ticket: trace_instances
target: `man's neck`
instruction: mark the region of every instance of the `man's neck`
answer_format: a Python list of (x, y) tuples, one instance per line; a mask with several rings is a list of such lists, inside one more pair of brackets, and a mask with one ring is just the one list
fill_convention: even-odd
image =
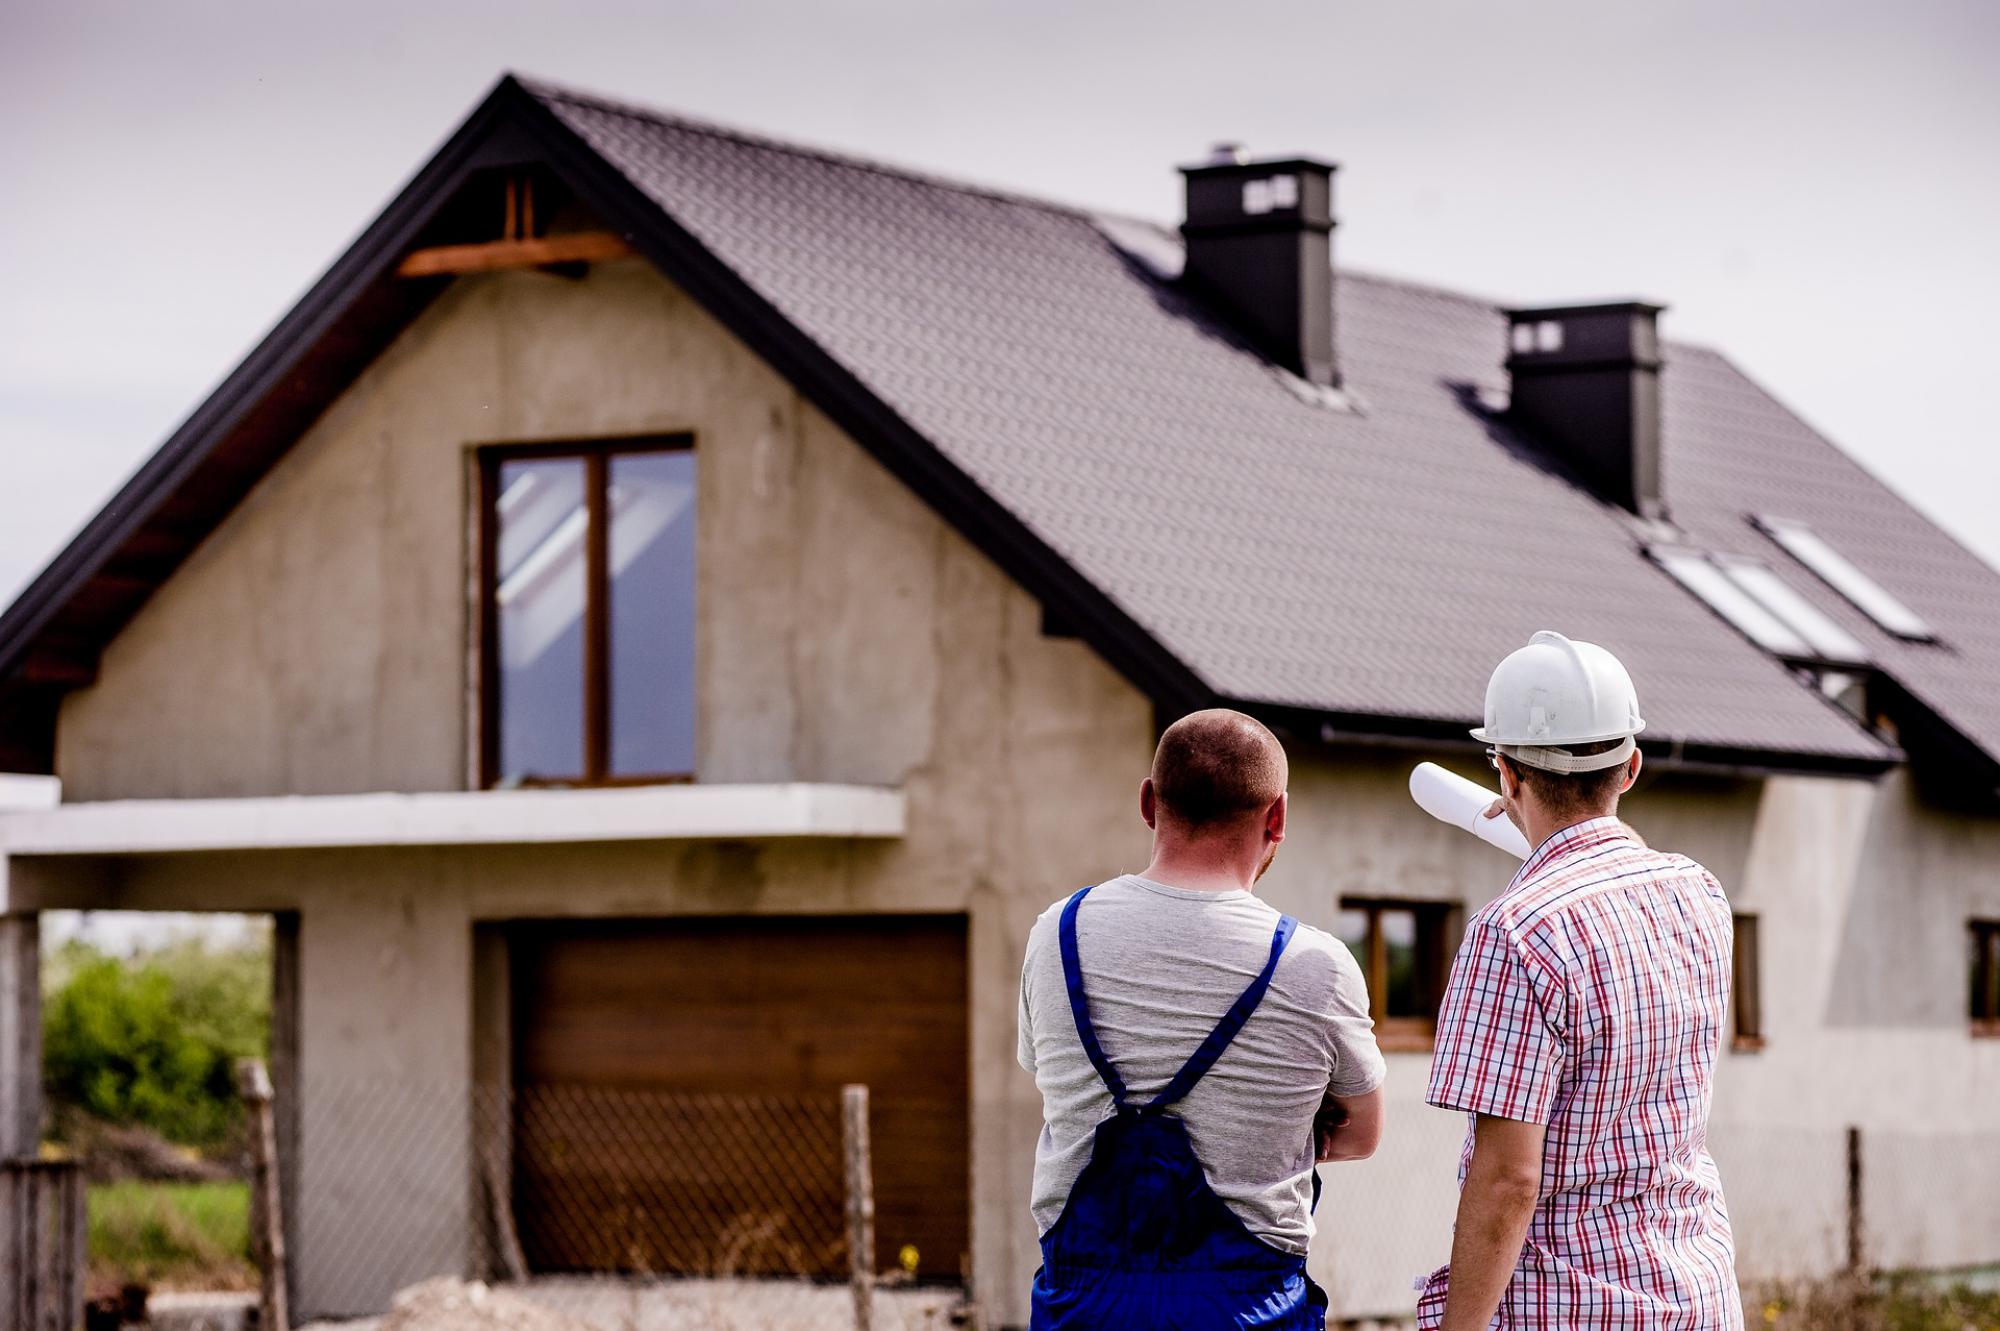
[(1588, 813), (1566, 819), (1543, 817), (1539, 809), (1526, 809), (1524, 819), (1527, 825), (1524, 830), (1532, 848), (1538, 848), (1552, 837), (1573, 827), (1603, 818), (1616, 818), (1615, 804), (1611, 809)]
[(1177, 853), (1169, 849), (1156, 847), (1152, 860), (1140, 876), (1152, 882), (1179, 889), (1220, 893), (1251, 890), (1255, 880), (1255, 873), (1216, 857)]

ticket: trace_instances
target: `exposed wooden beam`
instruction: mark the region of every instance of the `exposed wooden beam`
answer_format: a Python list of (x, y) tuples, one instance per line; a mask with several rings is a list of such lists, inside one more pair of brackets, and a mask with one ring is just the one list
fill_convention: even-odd
[(411, 251), (398, 266), (398, 275), (406, 278), (464, 274), (522, 268), (537, 268), (550, 265), (596, 262), (630, 256), (635, 252), (623, 238), (611, 232), (593, 231), (529, 238), (432, 247)]

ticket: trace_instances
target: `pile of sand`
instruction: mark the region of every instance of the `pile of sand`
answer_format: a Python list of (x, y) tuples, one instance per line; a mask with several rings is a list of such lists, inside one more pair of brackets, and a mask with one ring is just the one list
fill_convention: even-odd
[(483, 1283), (440, 1278), (409, 1287), (396, 1295), (390, 1313), (379, 1323), (379, 1331), (593, 1331), (586, 1324), (504, 1290), (490, 1288)]

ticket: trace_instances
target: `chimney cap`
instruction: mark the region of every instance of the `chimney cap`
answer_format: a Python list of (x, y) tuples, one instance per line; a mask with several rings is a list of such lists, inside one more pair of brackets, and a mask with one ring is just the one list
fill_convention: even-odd
[(1583, 315), (1621, 313), (1657, 315), (1669, 309), (1668, 305), (1635, 298), (1554, 305), (1503, 308), (1501, 312), (1513, 321)]
[(1217, 141), (1211, 148), (1204, 165), (1225, 165), (1242, 164), (1247, 161), (1247, 155), (1242, 144), (1232, 141)]
[[(1297, 154), (1252, 158), (1235, 145), (1217, 145), (1218, 151), (1203, 161), (1180, 166), (1178, 170), (1188, 178), (1259, 175), (1285, 171), (1304, 172), (1330, 178), (1338, 169), (1338, 164), (1308, 155)], [(1225, 146), (1237, 149), (1233, 157), (1224, 157), (1219, 150)]]

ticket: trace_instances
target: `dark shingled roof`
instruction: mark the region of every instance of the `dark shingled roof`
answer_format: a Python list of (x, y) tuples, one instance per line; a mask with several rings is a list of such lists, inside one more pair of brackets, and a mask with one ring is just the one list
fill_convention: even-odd
[[(1172, 231), (787, 146), (538, 84), (529, 86), (557, 115), (1224, 697), (1347, 714), (1470, 722), (1494, 662), (1542, 626), (1606, 644), (1631, 664), (1655, 741), (1860, 758), (1882, 754), (1881, 744), (1672, 583), (1644, 557), (1631, 519), (1587, 493), (1480, 404), (1480, 392), (1504, 393), (1505, 318), (1488, 301), (1341, 269), (1337, 294), (1343, 376), (1360, 409), (1347, 413), (1311, 403), (1166, 277), (1180, 243)], [(1796, 587), (1858, 635), (1910, 690), (1994, 753), (2000, 743), (2000, 578), (1784, 409), (1715, 352), (1673, 343), (1665, 376), (1664, 485), (1675, 520), (1702, 543), (1767, 556)], [(1946, 647), (1905, 644), (1879, 631), (1747, 524), (1751, 510), (1805, 519), (1942, 629)]]
[[(1645, 559), (1634, 519), (1591, 495), (1491, 408), (1504, 391), (1505, 318), (1489, 301), (1341, 269), (1338, 280), (1340, 354), (1350, 410), (1314, 401), (1178, 285), (1179, 236), (1151, 222), (1105, 216), (770, 141), (545, 85), (506, 79), (311, 293), (0, 621), (0, 732), (12, 723), (19, 752), (45, 753), (51, 691), (88, 681), (90, 653), (119, 623), (323, 403), (445, 283), (395, 283), (392, 266), (469, 171), (531, 151), (551, 162), (585, 200), (951, 518), (1108, 659), (1173, 705), (1220, 698), (1349, 734), (1462, 738), (1495, 661), (1544, 626), (1607, 645), (1633, 668), (1655, 753), (1769, 766), (1875, 771), (1899, 754), (1713, 615)], [(1758, 555), (1862, 640), (1913, 699), (1992, 756), (2000, 750), (2000, 578), (1711, 351), (1673, 343), (1665, 372), (1665, 494), (1674, 519), (1693, 540)], [(1941, 645), (1906, 644), (1882, 633), (1747, 524), (1752, 511), (1805, 520), (1939, 628)]]

